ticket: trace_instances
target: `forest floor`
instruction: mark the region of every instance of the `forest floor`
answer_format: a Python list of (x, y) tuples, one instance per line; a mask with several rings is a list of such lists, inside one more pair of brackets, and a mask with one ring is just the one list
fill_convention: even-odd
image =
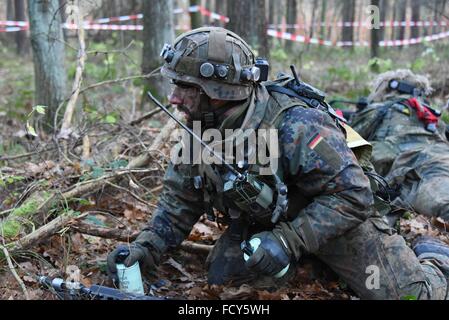
[[(0, 183), (0, 218), (7, 217), (11, 210), (23, 204), (30, 194), (38, 190), (64, 192), (76, 184), (86, 182), (119, 172), (132, 159), (145, 151), (161, 130), (166, 121), (165, 115), (159, 114), (136, 125), (130, 125), (130, 121), (140, 117), (148, 110), (140, 109), (141, 81), (129, 80), (87, 91), (80, 96), (77, 130), (81, 135), (70, 144), (69, 161), (56, 150), (43, 151), (43, 147), (54, 147), (52, 136), (38, 130), (39, 137), (29, 136), (25, 125), (33, 108), (33, 68), (31, 56), (18, 57), (4, 47), (0, 53)], [(27, 289), (31, 299), (56, 299), (55, 295), (38, 284), (35, 275), (44, 275), (66, 278), (71, 265), (79, 268), (81, 282), (86, 285), (97, 284), (111, 285), (107, 278), (105, 260), (107, 255), (118, 243), (117, 237), (97, 236), (80, 228), (78, 220), (94, 229), (115, 230), (126, 236), (137, 233), (150, 217), (155, 207), (170, 148), (169, 144), (165, 144), (153, 156), (149, 165), (142, 171), (129, 173), (118, 181), (105, 184), (103, 188), (85, 196), (71, 199), (52, 207), (38, 217), (22, 217), (23, 225), (17, 235), (7, 239), (0, 234), (1, 243), (17, 240), (63, 213), (73, 215), (73, 220), (52, 235), (26, 249), (15, 252), (11, 257), (15, 270)], [(165, 255), (156, 271), (144, 280), (147, 291), (159, 296), (178, 297), (196, 299), (358, 299), (337, 276), (316, 260), (304, 259), (293, 278), (284, 289), (256, 289), (249, 286), (207, 286), (204, 266), (207, 253), (183, 249), (179, 249)], [(296, 63), (303, 78), (328, 93), (331, 98), (344, 97), (353, 99), (360, 95), (366, 95), (368, 90), (367, 82), (372, 76), (367, 52), (333, 51), (319, 51), (312, 48), (288, 55), (279, 48), (272, 51), (273, 76), (278, 70), (287, 70), (290, 62)], [(411, 67), (430, 76), (437, 91), (433, 101), (436, 105), (443, 106), (449, 97), (448, 80), (447, 50), (439, 46), (430, 46), (401, 59), (405, 52), (391, 51), (384, 55), (390, 57), (377, 62), (381, 71), (402, 67)], [(85, 85), (139, 74), (141, 42), (132, 42), (130, 46), (122, 43), (126, 51), (107, 54), (101, 53), (121, 45), (114, 43), (103, 44), (91, 43), (90, 50), (98, 52), (89, 56), (85, 71)], [(419, 234), (431, 234), (449, 243), (446, 225), (439, 219), (432, 220), (408, 214), (401, 219), (400, 231), (409, 242)], [(0, 299), (24, 299), (23, 291), (3, 257), (0, 261)], [(192, 244), (212, 245), (223, 231), (217, 225), (202, 218), (195, 226), (188, 239)], [(68, 52), (67, 67), (69, 78), (73, 78), (76, 52)], [(89, 161), (81, 161), (85, 135), (89, 136)], [(35, 152), (27, 157), (22, 155)]]

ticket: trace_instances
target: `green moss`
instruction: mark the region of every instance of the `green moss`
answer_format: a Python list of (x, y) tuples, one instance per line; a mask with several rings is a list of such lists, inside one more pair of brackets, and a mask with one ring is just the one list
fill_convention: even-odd
[(37, 200), (33, 199), (32, 199), (28, 201), (27, 201), (22, 205), (11, 212), (11, 217), (15, 216), (24, 217), (25, 217), (35, 212), (38, 208), (39, 204)]
[(21, 224), (19, 221), (12, 219), (6, 221), (2, 224), (3, 234), (4, 238), (12, 238), (16, 237), (19, 233), (21, 229)]

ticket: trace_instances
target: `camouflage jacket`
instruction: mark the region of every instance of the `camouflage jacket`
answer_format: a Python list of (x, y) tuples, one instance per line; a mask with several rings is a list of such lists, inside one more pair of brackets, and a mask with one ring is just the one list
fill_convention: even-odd
[[(352, 229), (361, 223), (374, 213), (372, 193), (369, 182), (352, 151), (348, 148), (343, 130), (338, 126), (333, 118), (323, 111), (307, 107), (303, 102), (279, 93), (272, 92), (270, 96), (265, 88), (260, 85), (256, 97), (250, 104), (249, 111), (253, 105), (255, 112), (251, 122), (258, 127), (271, 126), (277, 129), (280, 153), (279, 165), (284, 181), (288, 187), (289, 206), (287, 219), (267, 228), (277, 228), (285, 234), (294, 255), (298, 259), (302, 252), (317, 252), (322, 245)], [(160, 253), (171, 247), (176, 247), (187, 237), (193, 226), (205, 210), (204, 203), (204, 191), (194, 189), (193, 178), (198, 172), (196, 167), (191, 165), (176, 165), (170, 164), (166, 172), (163, 189), (158, 207), (148, 225), (136, 239)], [(226, 210), (226, 203), (218, 191), (210, 200), (219, 211)]]
[[(414, 109), (404, 102), (394, 102), (408, 99), (408, 96), (398, 96), (393, 99), (380, 103), (375, 103), (370, 105), (362, 111), (355, 114), (351, 121), (351, 125), (358, 133), (372, 144), (373, 148), (371, 160), (377, 172), (382, 175), (387, 176), (393, 168), (393, 163), (397, 160), (400, 155), (416, 153), (421, 155), (421, 160), (428, 159), (436, 159), (443, 154), (435, 152), (436, 148), (440, 149), (442, 148), (448, 150), (444, 153), (449, 153), (449, 147), (445, 135), (445, 125), (442, 120), (439, 120), (436, 132), (431, 132), (426, 129), (424, 124), (418, 118)], [(418, 169), (422, 165), (422, 161), (407, 164), (412, 169)]]

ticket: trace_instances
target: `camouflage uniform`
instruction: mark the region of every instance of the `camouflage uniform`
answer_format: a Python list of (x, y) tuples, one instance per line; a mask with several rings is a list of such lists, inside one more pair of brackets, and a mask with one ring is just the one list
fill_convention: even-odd
[[(410, 295), (425, 299), (442, 299), (446, 297), (447, 285), (446, 278), (435, 265), (427, 261), (420, 262), (401, 237), (395, 235), (373, 208), (373, 197), (369, 182), (353, 153), (346, 143), (343, 129), (327, 112), (309, 107), (299, 100), (276, 92), (269, 94), (262, 84), (254, 84), (250, 96), (241, 104), (246, 106), (244, 114), (230, 121), (224, 119), (221, 123), (233, 129), (238, 122), (243, 129), (254, 128), (278, 128), (280, 155), (278, 173), (288, 187), (289, 208), (285, 217), (273, 225), (269, 217), (248, 212), (234, 212), (230, 199), (224, 199), (222, 174), (224, 167), (209, 165), (169, 164), (164, 180), (164, 186), (157, 209), (148, 225), (141, 233), (135, 242), (146, 247), (157, 257), (171, 248), (175, 248), (185, 239), (200, 216), (212, 206), (223, 215), (230, 225), (215, 245), (207, 260), (209, 283), (222, 284), (230, 281), (236, 284), (267, 280), (247, 269), (240, 246), (241, 241), (262, 230), (269, 230), (278, 235), (283, 235), (288, 244), (291, 265), (289, 273), (294, 273), (294, 263), (306, 254), (314, 254), (336, 271), (362, 299), (397, 299)], [(369, 275), (367, 268), (372, 265), (377, 266), (379, 273), (379, 288), (368, 289), (366, 282)], [(194, 177), (199, 175), (203, 177), (205, 184), (199, 188), (194, 187)], [(288, 275), (274, 282), (278, 285), (289, 279)], [(257, 165), (248, 169), (257, 172)]]
[(394, 101), (405, 100), (411, 97), (397, 95), (382, 103), (374, 103), (353, 117), (351, 126), (373, 145), (373, 150), (371, 161), (375, 167), (376, 171), (387, 178), (391, 184), (398, 184), (402, 187), (400, 196), (394, 201), (395, 205), (429, 216), (440, 217), (449, 220), (449, 162), (449, 144), (445, 136), (445, 125), (441, 119), (438, 124), (436, 132), (429, 132), (418, 118), (414, 109), (404, 102), (400, 103)]

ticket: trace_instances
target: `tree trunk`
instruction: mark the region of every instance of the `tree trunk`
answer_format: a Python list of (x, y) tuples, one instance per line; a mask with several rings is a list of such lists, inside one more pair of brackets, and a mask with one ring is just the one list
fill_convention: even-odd
[(15, 15), (14, 12), (14, 1), (12, 0), (7, 0), (6, 7), (6, 19), (9, 20), (14, 20)]
[(322, 0), (321, 11), (321, 16), (320, 23), (321, 21), (320, 30), (320, 37), (321, 39), (325, 39), (326, 35), (326, 28), (325, 23), (326, 25), (327, 4), (327, 0)]
[[(355, 0), (343, 0), (343, 4), (342, 11), (343, 22), (354, 22), (355, 12)], [(343, 27), (342, 30), (342, 41), (345, 42), (353, 42), (354, 40), (354, 28), (353, 26), (349, 26), (347, 27)], [(353, 45), (349, 46), (353, 48)]]
[[(15, 37), (17, 54), (21, 55), (25, 54), (29, 52), (29, 44), (27, 40), (27, 38), (26, 31), (19, 31), (15, 33)], [(15, 0), (15, 20), (18, 21), (24, 21), (26, 20), (25, 9), (25, 1), (23, 0)]]
[(233, 0), (229, 0), (228, 5), (228, 14), (230, 21), (226, 28), (234, 32), (243, 38), (259, 56), (268, 57), (269, 52), (268, 47), (268, 37), (266, 36), (267, 22), (266, 24), (265, 1), (263, 0), (247, 0), (243, 1)]
[[(420, 5), (420, 0), (411, 0), (412, 18), (411, 16), (412, 21), (419, 21), (420, 19), (420, 9), (421, 3)], [(420, 35), (420, 27), (418, 26), (413, 26), (415, 27), (411, 27), (411, 37), (414, 38), (418, 38)]]
[[(142, 55), (142, 70), (143, 74), (147, 74), (161, 65), (163, 61), (159, 55), (164, 44), (167, 43), (172, 44), (174, 40), (173, 11), (173, 5), (172, 0), (153, 0), (151, 1), (144, 1), (143, 11), (144, 13), (144, 28), (143, 32), (144, 44)], [(142, 97), (142, 104), (144, 104), (147, 89), (152, 91), (154, 95), (165, 100), (169, 92), (169, 88), (168, 81), (161, 76), (156, 76), (145, 81), (145, 88)]]
[(56, 12), (59, 6), (58, 0), (49, 0), (45, 1), (35, 0), (28, 0), (28, 8), (31, 38), (31, 43), (33, 51), (35, 86), (35, 104), (48, 106), (45, 118), (45, 124), (44, 129), (49, 131), (52, 127), (54, 117), (56, 110), (65, 97), (66, 91), (66, 73), (64, 64), (65, 56), (61, 20), (60, 15)]
[[(407, 0), (397, 0), (396, 5), (396, 20), (400, 22), (404, 21), (406, 20)], [(403, 40), (405, 36), (405, 26), (399, 26), (401, 27), (396, 27), (396, 32), (395, 39), (398, 40)], [(398, 48), (402, 48), (402, 45), (401, 47)]]
[[(191, 29), (195, 29), (200, 27), (203, 25), (202, 18), (202, 17), (199, 11), (195, 12), (191, 12), (190, 14), (191, 22)], [(201, 1), (199, 0), (189, 0), (190, 6), (194, 6), (201, 5)]]
[[(380, 33), (380, 29), (375, 27), (374, 26), (371, 30), (371, 58), (374, 58), (379, 56), (379, 49)], [(371, 0), (371, 5), (374, 6), (379, 7), (380, 3), (380, 0)]]
[[(295, 25), (297, 22), (297, 1), (295, 0), (287, 0), (286, 11), (286, 21), (287, 25)], [(294, 42), (292, 41), (287, 41), (285, 45), (285, 48), (287, 52), (291, 52)], [(289, 28), (288, 31), (292, 33), (296, 33), (298, 31), (293, 27)]]
[[(387, 17), (387, 13), (389, 10), (389, 4), (388, 0), (380, 0), (379, 3), (380, 16), (379, 18), (381, 23), (385, 23)], [(385, 39), (385, 25), (381, 26), (378, 33), (379, 37), (379, 41), (384, 41)]]

